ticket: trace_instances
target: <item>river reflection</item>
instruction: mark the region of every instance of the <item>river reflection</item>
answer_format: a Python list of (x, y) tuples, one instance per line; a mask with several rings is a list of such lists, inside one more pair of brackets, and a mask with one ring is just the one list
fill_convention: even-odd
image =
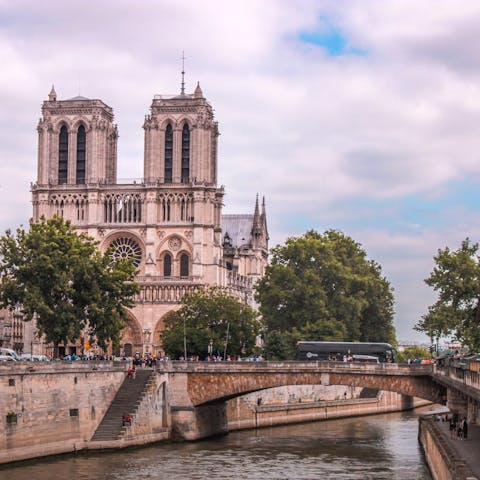
[(76, 456), (64, 456), (0, 469), (0, 479), (11, 480), (129, 480), (146, 479), (150, 480), (217, 479), (313, 479), (431, 480), (417, 439), (418, 418), (415, 412), (406, 412), (363, 417), (236, 432), (221, 438), (191, 443), (172, 443), (108, 453), (83, 454)]

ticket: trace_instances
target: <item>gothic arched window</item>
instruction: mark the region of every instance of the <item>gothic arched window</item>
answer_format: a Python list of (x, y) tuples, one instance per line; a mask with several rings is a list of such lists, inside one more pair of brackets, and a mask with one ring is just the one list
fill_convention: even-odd
[(172, 259), (171, 255), (167, 253), (164, 257), (164, 263), (163, 268), (164, 272), (163, 273), (165, 277), (167, 277), (171, 276), (172, 270)]
[(187, 254), (182, 254), (180, 258), (180, 276), (183, 277), (188, 277), (189, 275), (189, 258)]
[(82, 124), (78, 129), (77, 134), (77, 140), (76, 175), (76, 184), (85, 184), (86, 159), (86, 133), (85, 128)]
[(173, 163), (173, 129), (171, 124), (169, 123), (166, 128), (165, 133), (165, 158), (164, 175), (164, 179), (165, 183), (172, 183)]
[(182, 183), (188, 183), (189, 179), (190, 151), (190, 130), (187, 124), (185, 124), (182, 131), (182, 154), (181, 167)]
[(61, 127), (59, 137), (59, 153), (58, 176), (58, 183), (63, 184), (67, 183), (68, 173), (68, 132), (65, 125)]

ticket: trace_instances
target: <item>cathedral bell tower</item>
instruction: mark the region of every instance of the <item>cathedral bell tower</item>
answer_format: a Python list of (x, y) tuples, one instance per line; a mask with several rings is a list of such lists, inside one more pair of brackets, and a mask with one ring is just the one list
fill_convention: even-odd
[(198, 83), (193, 95), (182, 93), (177, 96), (155, 95), (151, 107), (151, 113), (145, 117), (144, 127), (145, 133), (144, 175), (147, 182), (154, 182), (162, 184), (182, 184), (199, 183), (207, 185), (215, 185), (217, 181), (217, 148), (218, 124), (214, 121), (213, 110), (211, 106), (203, 96), (202, 91)]
[(48, 100), (43, 103), (42, 110), (43, 115), (38, 124), (39, 145), (38, 156), (38, 185), (80, 185), (92, 183), (114, 183), (116, 179), (117, 129), (113, 122), (113, 110), (100, 100), (89, 99), (79, 96), (66, 100), (59, 101), (53, 86)]
[(53, 85), (47, 100), (43, 102), (42, 115), (38, 124), (38, 162), (37, 181), (32, 187), (33, 217), (37, 222), (42, 215), (49, 219), (56, 214), (64, 217), (79, 226), (98, 222), (99, 214), (97, 207), (98, 198), (88, 194), (89, 187), (116, 183), (117, 159), (117, 127), (113, 123), (113, 110), (100, 100), (79, 96), (66, 100), (58, 100)]

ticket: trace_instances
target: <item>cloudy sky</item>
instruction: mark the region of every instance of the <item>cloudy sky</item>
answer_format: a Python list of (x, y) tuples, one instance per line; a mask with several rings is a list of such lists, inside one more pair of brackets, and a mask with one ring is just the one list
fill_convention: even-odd
[(0, 232), (27, 222), (31, 214), (29, 183), (36, 180), (36, 128), (42, 104), (54, 83), (59, 100), (79, 95), (102, 100), (113, 108), (119, 129), (119, 178), (140, 178), (143, 166), (143, 120), (154, 94), (176, 94), (180, 88), (181, 54), (185, 50), (186, 92), (192, 92), (198, 80), (213, 108), (220, 127), (219, 150), (220, 183), (226, 185), (225, 213), (251, 213), (257, 192), (266, 197), (271, 246), (309, 230), (339, 229), (362, 244), (370, 257), (378, 261), (395, 289), (397, 334), (400, 340), (426, 338), (411, 329), (435, 298), (433, 293), (423, 282), (433, 267), (432, 259), (438, 248), (457, 248), (464, 237), (480, 240), (480, 220), (478, 213), (480, 174), (480, 49), (480, 3), (472, 1), (412, 0), (314, 0), (222, 0), (106, 0), (100, 1), (0, 0)]

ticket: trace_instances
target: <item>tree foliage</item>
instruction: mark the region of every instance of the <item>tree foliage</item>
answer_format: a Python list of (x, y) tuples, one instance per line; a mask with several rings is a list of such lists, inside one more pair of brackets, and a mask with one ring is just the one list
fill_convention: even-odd
[(85, 330), (95, 338), (104, 349), (107, 342), (118, 343), (127, 307), (134, 306), (133, 297), (139, 287), (132, 281), (136, 271), (131, 261), (121, 261), (113, 262), (110, 256), (101, 254), (92, 238), (75, 232), (69, 222), (60, 217), (55, 217), (49, 220), (42, 219), (37, 223), (30, 221), (30, 228), (28, 232), (19, 227), (14, 235), (9, 229), (0, 239), (0, 272), (2, 279), (0, 286), (0, 301), (3, 307), (13, 308), (18, 305), (22, 306), (25, 320), (30, 320), (37, 314), (37, 327), (40, 334), (44, 334), (47, 342), (58, 344), (77, 341)]
[(429, 277), (424, 281), (438, 293), (438, 298), (435, 304), (429, 307), (428, 313), (424, 315), (414, 328), (425, 333), (432, 338), (452, 335), (460, 342), (474, 351), (480, 351), (480, 258), (478, 253), (479, 247), (478, 243), (473, 243), (467, 238), (462, 243), (458, 250), (452, 251), (448, 248), (438, 250), (438, 254), (434, 258), (435, 266)]
[[(396, 342), (393, 324), (393, 297), (391, 285), (382, 275), (380, 265), (368, 259), (365, 251), (351, 238), (335, 230), (328, 230), (323, 235), (311, 230), (299, 238), (288, 238), (285, 244), (272, 249), (272, 258), (265, 275), (258, 283), (256, 298), (266, 325), (266, 350), (276, 351), (275, 356), (279, 356), (278, 348), (269, 344), (269, 338), (278, 338), (278, 334), (287, 337), (291, 345), (300, 340)], [(284, 348), (284, 356), (288, 358), (293, 350)]]
[(169, 313), (165, 319), (165, 329), (161, 335), (163, 346), (167, 354), (174, 358), (178, 358), (184, 355), (184, 332), (186, 339), (188, 356), (197, 355), (202, 359), (207, 356), (210, 343), (214, 354), (223, 356), (228, 332), (227, 354), (234, 355), (243, 355), (252, 353), (255, 346), (255, 341), (261, 326), (256, 313), (250, 306), (242, 304), (239, 300), (220, 287), (211, 287), (203, 290), (198, 293), (185, 295), (182, 299), (182, 306), (179, 310)]
[(411, 346), (406, 348), (403, 352), (397, 351), (397, 363), (407, 363), (408, 359), (412, 360), (417, 359), (421, 360), (424, 359), (430, 359), (432, 355), (430, 351), (424, 347), (416, 346)]

